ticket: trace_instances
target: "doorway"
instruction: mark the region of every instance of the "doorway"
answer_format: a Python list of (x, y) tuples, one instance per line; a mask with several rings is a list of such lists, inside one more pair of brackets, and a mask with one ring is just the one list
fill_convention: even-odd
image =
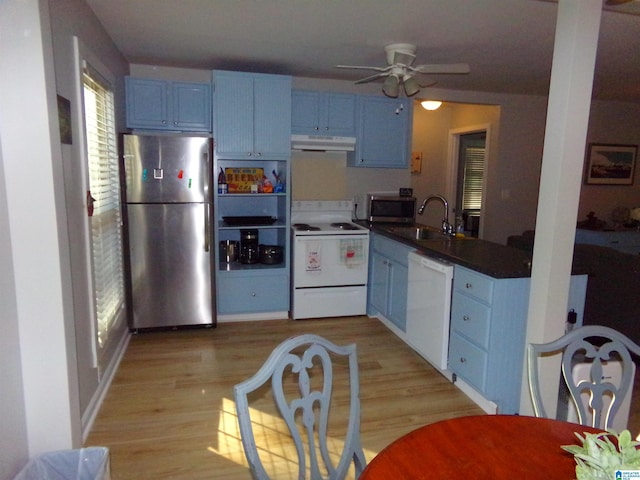
[(452, 145), (450, 152), (452, 169), (451, 182), (451, 195), (455, 200), (453, 205), (456, 218), (456, 227), (462, 221), (465, 234), (474, 237), (479, 237), (481, 232), (482, 217), (486, 180), (486, 169), (488, 126), (483, 127), (462, 129), (450, 132)]

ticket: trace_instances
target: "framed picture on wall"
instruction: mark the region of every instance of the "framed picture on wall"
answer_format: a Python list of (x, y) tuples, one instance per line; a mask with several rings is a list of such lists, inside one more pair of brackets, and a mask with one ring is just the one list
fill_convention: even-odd
[(632, 185), (633, 183), (637, 151), (637, 145), (597, 144), (590, 144), (588, 149), (586, 180), (586, 184), (613, 185)]

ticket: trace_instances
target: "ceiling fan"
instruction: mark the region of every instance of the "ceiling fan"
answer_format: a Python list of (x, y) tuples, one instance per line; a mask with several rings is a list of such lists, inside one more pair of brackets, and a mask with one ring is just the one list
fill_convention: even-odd
[(385, 77), (382, 89), (384, 94), (390, 97), (397, 98), (400, 92), (400, 86), (402, 86), (407, 96), (411, 97), (419, 92), (421, 88), (435, 84), (435, 81), (422, 86), (414, 77), (419, 74), (466, 74), (470, 72), (469, 65), (465, 63), (449, 64), (433, 64), (413, 65), (416, 55), (416, 46), (408, 43), (395, 43), (386, 46), (385, 49), (388, 66), (384, 67), (341, 65), (336, 65), (336, 68), (363, 69), (379, 72), (356, 81), (355, 84), (367, 83)]

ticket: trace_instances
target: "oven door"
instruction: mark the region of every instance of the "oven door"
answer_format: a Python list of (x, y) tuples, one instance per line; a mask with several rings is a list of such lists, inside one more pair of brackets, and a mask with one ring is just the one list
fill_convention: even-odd
[(294, 255), (293, 264), (294, 288), (318, 287), (352, 285), (363, 285), (367, 284), (368, 262), (368, 235), (356, 234), (358, 235), (342, 235), (294, 236)]

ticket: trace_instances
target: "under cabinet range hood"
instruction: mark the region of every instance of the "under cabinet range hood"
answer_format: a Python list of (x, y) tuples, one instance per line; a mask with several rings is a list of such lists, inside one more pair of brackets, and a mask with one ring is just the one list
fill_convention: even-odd
[(356, 137), (329, 136), (314, 135), (291, 135), (291, 150), (318, 151), (355, 151)]

